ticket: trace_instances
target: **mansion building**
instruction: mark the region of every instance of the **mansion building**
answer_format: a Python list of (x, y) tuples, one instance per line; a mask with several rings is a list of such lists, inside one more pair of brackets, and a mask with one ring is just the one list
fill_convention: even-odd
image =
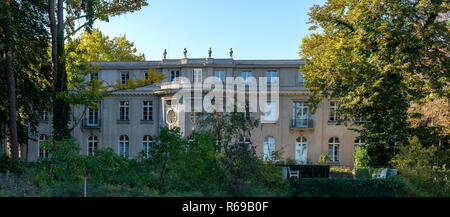
[[(325, 99), (321, 101), (315, 113), (312, 115), (308, 102), (309, 93), (304, 86), (303, 76), (299, 68), (304, 62), (300, 60), (236, 60), (232, 58), (183, 58), (136, 62), (92, 62), (100, 67), (96, 74), (91, 74), (89, 79), (98, 79), (107, 84), (113, 84), (117, 82), (125, 83), (130, 79), (137, 79), (146, 76), (150, 69), (165, 75), (164, 79), (159, 83), (133, 89), (116, 91), (102, 100), (97, 102), (98, 110), (82, 106), (71, 106), (73, 117), (82, 117), (71, 134), (81, 146), (81, 153), (87, 155), (94, 155), (97, 148), (111, 148), (118, 154), (125, 157), (137, 157), (140, 153), (148, 151), (149, 145), (159, 134), (161, 127), (170, 126), (179, 127), (184, 137), (189, 137), (197, 127), (199, 114), (195, 112), (180, 112), (171, 100), (180, 87), (177, 83), (180, 77), (189, 78), (191, 82), (204, 80), (208, 77), (215, 77), (225, 83), (227, 77), (253, 77), (257, 79), (263, 77), (279, 77), (279, 96), (278, 101), (279, 117), (275, 120), (261, 118), (266, 113), (259, 111), (248, 114), (260, 120), (260, 124), (252, 130), (251, 137), (244, 139), (256, 147), (256, 151), (259, 156), (268, 156), (274, 151), (280, 151), (282, 158), (294, 160), (302, 164), (318, 162), (322, 154), (328, 155), (329, 163), (335, 165), (353, 165), (354, 159), (354, 145), (360, 145), (361, 141), (357, 140), (358, 133), (349, 129), (345, 126), (337, 124), (336, 107), (338, 102)], [(49, 157), (49, 153), (40, 148), (40, 142), (48, 140), (52, 133), (52, 113), (44, 112), (41, 116), (37, 132), (29, 142), (26, 150), (21, 151), (21, 156), (30, 162)]]

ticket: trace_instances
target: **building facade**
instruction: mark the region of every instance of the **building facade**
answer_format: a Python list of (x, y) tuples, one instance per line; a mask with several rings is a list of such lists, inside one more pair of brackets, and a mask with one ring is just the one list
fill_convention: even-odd
[[(278, 105), (274, 105), (279, 109), (279, 117), (275, 120), (265, 119), (265, 113), (259, 110), (249, 114), (261, 120), (260, 125), (252, 131), (250, 141), (256, 147), (257, 153), (261, 156), (270, 155), (271, 151), (279, 150), (283, 158), (295, 160), (299, 163), (317, 163), (323, 153), (329, 156), (330, 163), (340, 165), (353, 165), (354, 144), (361, 142), (356, 141), (357, 133), (342, 125), (336, 124), (338, 118), (335, 112), (337, 102), (324, 99), (313, 115), (308, 104), (308, 92), (303, 84), (304, 80), (299, 68), (304, 62), (300, 60), (251, 60), (215, 59), (211, 58), (201, 59), (183, 58), (185, 59), (166, 59), (159, 61), (127, 62), (93, 62), (101, 68), (97, 73), (90, 75), (90, 79), (99, 79), (106, 84), (125, 83), (130, 79), (136, 79), (148, 76), (149, 68), (166, 76), (160, 83), (137, 88), (133, 90), (116, 91), (111, 95), (98, 102), (98, 110), (80, 106), (73, 106), (71, 124), (75, 125), (72, 135), (82, 147), (81, 154), (94, 155), (97, 148), (111, 148), (120, 155), (128, 157), (135, 157), (148, 148), (148, 144), (158, 135), (161, 127), (168, 126), (179, 126), (184, 136), (190, 136), (195, 129), (198, 122), (197, 114), (193, 112), (182, 112), (172, 102), (173, 97), (182, 86), (180, 77), (187, 78), (191, 83), (202, 82), (209, 77), (214, 77), (221, 80), (225, 85), (227, 77), (243, 77), (266, 78), (277, 77), (279, 81), (279, 94)], [(28, 148), (25, 154), (28, 160), (33, 161), (50, 156), (44, 150), (40, 149), (40, 142), (48, 139), (52, 135), (51, 114), (43, 111), (37, 134), (29, 141)]]

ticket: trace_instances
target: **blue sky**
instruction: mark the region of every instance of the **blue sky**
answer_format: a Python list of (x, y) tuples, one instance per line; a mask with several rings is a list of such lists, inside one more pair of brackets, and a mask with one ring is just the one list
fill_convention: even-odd
[(162, 59), (163, 50), (167, 49), (167, 58), (183, 58), (182, 50), (187, 47), (188, 53), (188, 58), (207, 58), (209, 48), (212, 47), (212, 58), (228, 58), (230, 46), (234, 51), (234, 59), (297, 59), (301, 38), (310, 33), (307, 14), (311, 6), (315, 4), (323, 4), (325, 0), (222, 0), (150, 0), (148, 6), (136, 12), (110, 18), (110, 22), (95, 22), (94, 27), (98, 28), (105, 34), (113, 37), (125, 34), (128, 40), (134, 42), (139, 53), (144, 53), (147, 60), (157, 60)]

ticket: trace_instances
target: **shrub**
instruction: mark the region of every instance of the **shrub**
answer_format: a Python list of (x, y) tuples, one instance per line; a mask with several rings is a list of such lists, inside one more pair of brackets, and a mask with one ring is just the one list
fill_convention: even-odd
[(356, 178), (359, 179), (370, 179), (372, 178), (374, 174), (380, 173), (383, 170), (388, 168), (382, 167), (377, 167), (379, 168), (371, 167), (357, 167), (355, 168)]
[(22, 161), (15, 159), (11, 158), (7, 155), (6, 154), (2, 154), (1, 156), (0, 154), (0, 173), (5, 173), (8, 171), (9, 171), (16, 174), (21, 174), (23, 173), (25, 169), (25, 165)]
[(369, 160), (367, 150), (368, 149), (364, 146), (360, 146), (356, 145), (355, 148), (355, 152), (354, 156), (355, 166), (358, 167), (364, 167), (369, 166)]
[(439, 168), (435, 167), (430, 169), (426, 168), (409, 169), (407, 168), (399, 170), (399, 177), (405, 184), (406, 191), (408, 196), (427, 196), (450, 197), (450, 171), (443, 168)]
[(391, 177), (386, 179), (363, 179), (359, 180), (345, 179), (327, 179), (315, 178), (293, 179), (291, 180), (292, 190), (292, 196), (309, 197), (386, 197), (399, 196), (403, 195), (404, 189), (404, 185), (400, 180), (395, 177)]

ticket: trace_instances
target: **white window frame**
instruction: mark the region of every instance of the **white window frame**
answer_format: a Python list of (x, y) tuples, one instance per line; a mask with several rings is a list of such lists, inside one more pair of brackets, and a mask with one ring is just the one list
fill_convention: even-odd
[[(329, 122), (336, 122), (338, 119), (338, 117), (336, 113), (337, 107), (337, 105), (338, 101), (336, 100), (331, 100), (329, 103)], [(332, 118), (331, 114), (333, 110), (333, 116)], [(333, 102), (333, 106), (332, 104)]]
[(202, 83), (202, 69), (200, 68), (194, 68), (193, 71), (193, 79), (192, 77), (193, 83)]
[(298, 82), (300, 85), (304, 85), (305, 81), (303, 76), (303, 72), (299, 70), (298, 73)]
[(195, 124), (193, 125), (198, 124), (200, 114), (199, 113), (199, 112), (192, 111), (190, 115), (191, 123)]
[(275, 70), (270, 70), (266, 72), (267, 84), (267, 85), (271, 85), (273, 84), (273, 80), (275, 80), (272, 78), (276, 78), (278, 73), (277, 72), (279, 71)]
[(153, 142), (153, 140), (152, 136), (148, 135), (145, 135), (142, 139), (142, 151), (144, 152), (144, 156), (147, 158), (149, 158), (151, 156), (150, 151), (150, 147)]
[(152, 116), (153, 108), (152, 101), (148, 100), (144, 101), (143, 101), (142, 107), (143, 115), (142, 120), (146, 121), (150, 121), (153, 120), (153, 114)]
[(128, 82), (130, 75), (130, 73), (126, 71), (122, 71), (121, 73), (120, 71), (120, 80), (121, 84), (126, 84)]
[(99, 125), (99, 120), (100, 114), (99, 109), (100, 111), (100, 103), (99, 101), (95, 101), (92, 103), (97, 104), (97, 109), (93, 109), (89, 107), (88, 106), (87, 117), (87, 125), (90, 126), (95, 126)]
[[(129, 119), (129, 101), (127, 100), (123, 100), (119, 101), (119, 120), (124, 121), (128, 121)], [(122, 110), (123, 108), (123, 112), (122, 114)], [(123, 105), (122, 103), (123, 101)]]
[[(301, 155), (299, 155), (299, 148), (301, 149), (306, 146), (306, 157), (307, 155), (308, 147), (308, 141), (306, 137), (302, 136), (299, 137), (297, 137), (295, 145), (295, 161), (298, 163), (307, 163), (307, 156), (306, 158), (305, 161), (306, 162), (301, 162)], [(303, 154), (305, 154), (303, 151), (305, 151), (305, 150), (302, 150), (302, 155)]]
[(39, 116), (40, 121), (48, 121), (48, 111), (44, 111), (40, 113), (40, 118)]
[[(41, 149), (41, 143), (48, 140), (47, 135), (45, 134), (40, 134), (38, 140), (38, 148), (39, 152), (38, 153), (38, 157), (42, 159), (47, 159), (49, 157), (49, 153), (48, 150)], [(42, 152), (42, 156), (41, 154)]]
[(216, 70), (215, 73), (216, 82), (220, 82), (225, 83), (225, 71), (223, 70)]
[(264, 138), (263, 153), (263, 160), (265, 161), (272, 160), (272, 156), (274, 151), (275, 151), (276, 147), (276, 142), (274, 137), (270, 136)]
[(340, 148), (341, 144), (339, 138), (337, 137), (331, 137), (328, 142), (328, 154), (329, 162), (340, 162)]
[[(98, 148), (98, 137), (96, 135), (92, 134), (88, 136), (87, 149), (87, 156), (95, 156), (95, 152)], [(92, 155), (89, 154), (92, 153)]]
[(181, 80), (179, 79), (180, 75), (180, 70), (171, 70), (170, 73), (170, 78), (171, 80), (169, 81), (174, 82)]
[(242, 71), (242, 77), (244, 84), (249, 84), (251, 81), (252, 80), (248, 78), (252, 77), (252, 71), (248, 70), (249, 71)]
[[(265, 105), (265, 109), (264, 114), (263, 123), (272, 123), (276, 122), (276, 116), (275, 119), (270, 119), (269, 117), (271, 116), (272, 112), (275, 112), (274, 116), (276, 115), (276, 111), (275, 111), (277, 108), (276, 102), (268, 101), (266, 101)], [(272, 104), (274, 104), (273, 106), (273, 110), (270, 108), (272, 108)]]
[(119, 135), (118, 148), (118, 152), (119, 156), (127, 158), (129, 157), (129, 137), (126, 135), (121, 135), (120, 137)]

